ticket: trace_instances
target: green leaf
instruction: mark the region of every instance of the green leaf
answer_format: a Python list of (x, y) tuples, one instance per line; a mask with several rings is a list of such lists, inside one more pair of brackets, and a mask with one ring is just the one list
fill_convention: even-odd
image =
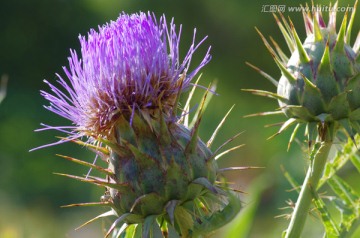
[(282, 167), (281, 168), (283, 173), (285, 177), (290, 184), (293, 188), (294, 189), (299, 193), (300, 193), (300, 186), (294, 178)]
[(356, 209), (359, 205), (360, 198), (358, 194), (351, 188), (351, 186), (346, 183), (346, 182), (336, 175), (333, 175), (327, 182), (335, 193), (339, 196), (346, 205), (352, 208)]
[(156, 224), (156, 219), (158, 215), (151, 215), (146, 217), (143, 224), (142, 235), (143, 238), (152, 238), (153, 236), (153, 225)]
[(359, 155), (355, 154), (350, 158), (350, 159), (353, 164), (360, 174), (360, 159)]
[(196, 223), (194, 231), (193, 237), (197, 237), (202, 234), (207, 234), (210, 232), (220, 228), (221, 227), (226, 224), (230, 221), (237, 215), (241, 208), (241, 202), (237, 195), (231, 192), (228, 192), (228, 204), (221, 210), (215, 212), (210, 216), (203, 219), (201, 219), (201, 223)]
[[(358, 150), (354, 145), (354, 144), (350, 139), (347, 144), (343, 146), (342, 150), (337, 151), (337, 153), (335, 157), (332, 161), (328, 161), (325, 168), (324, 174), (319, 183), (318, 188), (322, 187), (326, 182), (326, 181), (334, 175), (341, 168), (356, 154)], [(360, 136), (356, 134), (355, 139), (356, 143), (359, 144), (360, 142)], [(360, 170), (360, 166), (359, 164), (359, 168)]]
[(313, 196), (314, 201), (313, 199), (314, 204), (319, 212), (324, 226), (326, 232), (327, 238), (334, 238), (339, 237), (339, 230), (335, 223), (332, 219), (328, 210), (325, 204), (322, 200), (318, 195), (316, 191), (312, 190)]
[(135, 238), (135, 232), (138, 225), (136, 224), (132, 224), (128, 226), (127, 227), (126, 229), (120, 237), (123, 238)]
[(181, 237), (188, 237), (189, 233), (189, 232), (192, 228), (194, 224), (194, 222), (190, 213), (185, 208), (181, 206), (177, 206), (175, 210), (175, 221), (176, 225), (178, 225), (181, 232)]

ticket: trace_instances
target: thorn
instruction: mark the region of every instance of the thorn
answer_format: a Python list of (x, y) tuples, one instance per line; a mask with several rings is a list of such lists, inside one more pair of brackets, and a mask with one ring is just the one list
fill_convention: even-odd
[(208, 148), (210, 148), (212, 144), (212, 143), (216, 136), (220, 128), (221, 128), (225, 121), (228, 116), (234, 107), (236, 105), (233, 105), (226, 114), (218, 125), (217, 127), (210, 138), (206, 144)]
[(241, 144), (241, 145), (236, 146), (225, 151), (217, 155), (216, 155), (214, 159), (217, 160), (221, 157), (230, 152), (240, 148), (244, 146), (245, 146), (245, 144)]
[(329, 12), (329, 20), (328, 27), (332, 32), (336, 32), (336, 18), (338, 2), (336, 1), (333, 7), (332, 6), (332, 9), (330, 5), (331, 10)]
[(270, 40), (274, 46), (280, 58), (285, 65), (289, 60), (289, 59), (286, 55), (282, 50), (275, 40), (270, 36)]
[(195, 83), (189, 94), (189, 95), (185, 104), (183, 112), (184, 112), (185, 116), (181, 117), (178, 122), (179, 123), (184, 123), (185, 126), (188, 127), (189, 115), (190, 107), (190, 103), (195, 91), (196, 87), (198, 84), (201, 78), (202, 74), (201, 73), (195, 82)]
[(200, 124), (202, 119), (204, 106), (205, 106), (206, 99), (209, 92), (209, 91), (211, 84), (210, 84), (207, 91), (205, 93), (200, 105), (196, 120), (193, 127), (191, 132), (191, 136), (190, 140), (187, 145), (185, 149), (185, 154), (189, 155), (190, 154), (195, 153), (197, 145), (198, 137), (198, 133)]
[(256, 71), (265, 78), (269, 80), (273, 85), (277, 87), (278, 85), (278, 81), (276, 80), (272, 77), (257, 67), (253, 65), (248, 62), (245, 62), (245, 63)]
[(262, 90), (250, 89), (240, 89), (243, 91), (250, 92), (256, 95), (263, 96), (271, 98), (276, 99), (284, 103), (288, 103), (288, 99), (279, 95), (275, 93)]
[(297, 48), (299, 54), (300, 60), (303, 63), (307, 63), (311, 60), (310, 59), (304, 47), (303, 46), (301, 41), (298, 35), (292, 22), (293, 21), (290, 21), (290, 25), (292, 30), (293, 37), (294, 37)]
[(220, 173), (226, 172), (229, 171), (241, 170), (256, 169), (265, 169), (265, 167), (261, 167), (249, 166), (245, 166), (243, 167), (233, 167), (223, 168), (216, 170)]
[(255, 27), (256, 30), (260, 36), (264, 44), (272, 56), (274, 58), (278, 58), (278, 56), (277, 56), (275, 51), (274, 50), (263, 35), (258, 29), (258, 28)]
[(181, 92), (182, 94), (182, 89), (184, 80), (186, 77), (186, 73), (183, 73), (180, 77), (179, 82), (179, 86), (180, 90), (177, 92), (173, 108), (172, 113), (172, 117), (175, 118), (176, 118), (177, 114), (178, 103), (180, 98)]
[(259, 116), (263, 116), (274, 115), (283, 114), (283, 113), (280, 109), (279, 111), (267, 112), (263, 112), (252, 114), (246, 115), (242, 117), (244, 118)]
[(294, 140), (299, 128), (301, 124), (299, 122), (295, 127), (290, 137), (288, 144), (287, 151), (289, 151), (292, 143)]
[(350, 45), (351, 35), (351, 33), (352, 29), (355, 16), (358, 2), (358, 0), (356, 0), (354, 5), (352, 9), (353, 9), (352, 12), (349, 22), (346, 32), (346, 43)]
[(313, 26), (314, 30), (315, 42), (319, 42), (323, 40), (323, 38), (320, 28), (318, 20), (315, 16), (313, 19)]
[[(277, 14), (273, 14), (273, 15), (280, 30), (284, 38), (289, 49), (291, 53), (293, 53), (295, 49), (295, 46), (294, 41), (290, 33), (291, 31), (289, 26), (284, 16), (283, 16), (280, 11), (279, 14), (284, 24), (284, 25), (281, 22), (276, 15)], [(285, 25), (285, 27), (283, 26)]]
[(275, 61), (277, 65), (281, 71), (284, 77), (285, 76), (287, 78), (290, 84), (296, 84), (297, 80), (287, 69), (286, 66), (285, 66), (276, 58), (274, 58)]
[(244, 131), (239, 133), (238, 133), (232, 137), (230, 138), (221, 145), (215, 150), (213, 154), (209, 159), (209, 160), (213, 159), (224, 146), (231, 142), (239, 136), (244, 133)]
[(348, 12), (345, 12), (345, 13), (340, 29), (337, 37), (336, 42), (334, 49), (334, 51), (339, 52), (344, 52), (344, 47), (346, 34), (346, 30), (347, 20)]
[(323, 70), (327, 75), (327, 72), (332, 72), (331, 67), (330, 53), (329, 46), (329, 39), (328, 39), (323, 55), (321, 59), (318, 71), (318, 75), (320, 75)]

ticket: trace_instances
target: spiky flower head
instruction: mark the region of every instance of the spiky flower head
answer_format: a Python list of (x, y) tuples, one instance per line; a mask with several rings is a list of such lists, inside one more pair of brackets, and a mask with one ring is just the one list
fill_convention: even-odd
[[(118, 238), (121, 234), (134, 232), (146, 237), (158, 232), (167, 237), (169, 232), (184, 237), (194, 237), (215, 229), (227, 223), (240, 209), (239, 202), (226, 185), (218, 180), (220, 171), (217, 166), (215, 153), (210, 150), (212, 139), (205, 145), (197, 136), (207, 93), (205, 95), (193, 126), (188, 126), (187, 121), (177, 115), (176, 111), (180, 94), (189, 87), (191, 80), (201, 68), (210, 61), (209, 50), (199, 65), (189, 72), (190, 62), (193, 54), (203, 41), (195, 45), (195, 38), (183, 61), (179, 62), (179, 46), (180, 30), (178, 34), (172, 21), (168, 26), (163, 16), (158, 23), (153, 15), (142, 13), (130, 15), (123, 13), (117, 20), (89, 32), (88, 37), (80, 36), (81, 48), (81, 59), (73, 50), (69, 59), (70, 69), (63, 68), (71, 84), (59, 76), (59, 82), (66, 92), (47, 82), (53, 93), (41, 92), (51, 104), (47, 109), (72, 121), (74, 125), (67, 140), (73, 140), (94, 150), (109, 166), (105, 168), (74, 158), (61, 156), (73, 162), (88, 166), (105, 174), (105, 179), (91, 176), (81, 177), (70, 175), (66, 176), (105, 187), (106, 191), (100, 202), (79, 205), (89, 205), (110, 206), (111, 210), (88, 222), (104, 216), (117, 216), (117, 218), (105, 236), (115, 231), (114, 235)], [(85, 135), (89, 139), (86, 143), (75, 139)], [(181, 115), (188, 116), (189, 108), (188, 103)], [(54, 128), (63, 131), (63, 126)]]
[(188, 87), (192, 78), (201, 68), (209, 62), (210, 58), (209, 51), (205, 56), (202, 62), (191, 72), (187, 72), (193, 55), (199, 45), (192, 44), (183, 61), (179, 61), (179, 45), (180, 31), (178, 35), (173, 23), (168, 27), (164, 16), (158, 24), (154, 15), (142, 13), (131, 15), (122, 14), (117, 20), (100, 27), (97, 31), (93, 29), (89, 32), (87, 38), (83, 36), (79, 37), (81, 45), (81, 59), (75, 51), (71, 51), (71, 57), (69, 57), (69, 68), (64, 67), (65, 72), (72, 85), (68, 85), (58, 74), (60, 84), (68, 92), (68, 96), (64, 95), (59, 89), (46, 81), (51, 87), (53, 94), (42, 92), (45, 98), (49, 100), (51, 104), (48, 109), (72, 121), (76, 126), (77, 131), (105, 135), (110, 132), (118, 116), (135, 110), (150, 111), (161, 106), (164, 113), (168, 114), (173, 108), (176, 96), (182, 90)]
[(321, 11), (314, 10), (311, 14), (308, 9), (320, 9), (316, 6), (310, 7), (304, 7), (303, 15), (307, 37), (303, 43), (301, 41), (291, 21), (288, 22), (282, 14), (274, 15), (277, 23), (291, 52), (289, 59), (273, 40), (274, 49), (259, 31), (260, 35), (281, 71), (282, 75), (278, 82), (264, 72), (253, 66), (258, 71), (277, 86), (277, 93), (254, 90), (254, 93), (275, 98), (279, 101), (280, 109), (290, 119), (281, 126), (279, 133), (292, 125), (297, 124), (295, 134), (300, 123), (306, 123), (309, 143), (313, 141), (317, 135), (323, 136), (335, 132), (334, 128), (343, 127), (352, 139), (355, 132), (360, 133), (360, 64), (359, 59), (360, 37), (359, 33), (354, 45), (350, 47), (351, 33), (357, 4), (357, 0), (353, 8), (348, 7), (346, 10), (353, 10), (348, 24), (348, 11), (346, 12), (338, 32), (336, 30), (336, 19), (337, 3), (330, 9), (328, 25), (324, 21)]

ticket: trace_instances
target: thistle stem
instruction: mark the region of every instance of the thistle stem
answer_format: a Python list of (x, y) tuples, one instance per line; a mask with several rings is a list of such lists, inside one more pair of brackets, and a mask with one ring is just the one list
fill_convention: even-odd
[(323, 172), (332, 144), (332, 140), (328, 141), (320, 141), (320, 148), (315, 145), (313, 150), (318, 150), (316, 151), (311, 151), (316, 153), (311, 164), (310, 164), (303, 184), (293, 213), (291, 219), (290, 223), (286, 232), (285, 238), (299, 238), (303, 229), (309, 210), (313, 197), (312, 189), (316, 189)]

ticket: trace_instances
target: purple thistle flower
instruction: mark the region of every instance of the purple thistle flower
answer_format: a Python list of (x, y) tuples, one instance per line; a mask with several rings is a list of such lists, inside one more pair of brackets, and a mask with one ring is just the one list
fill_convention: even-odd
[[(140, 234), (144, 237), (150, 237), (150, 233), (155, 234), (156, 229), (166, 237), (173, 232), (182, 237), (195, 237), (212, 231), (227, 223), (234, 217), (241, 207), (238, 199), (222, 180), (216, 161), (217, 149), (214, 154), (210, 149), (211, 143), (224, 120), (220, 123), (207, 145), (199, 139), (198, 133), (207, 93), (203, 97), (193, 125), (189, 126), (185, 121), (175, 120), (179, 95), (190, 86), (192, 79), (210, 59), (209, 48), (200, 64), (189, 71), (192, 55), (206, 38), (195, 45), (195, 30), (192, 44), (183, 60), (179, 61), (179, 48), (181, 28), (177, 31), (173, 22), (168, 26), (163, 15), (158, 24), (153, 14), (142, 13), (129, 15), (123, 13), (116, 21), (90, 31), (87, 38), (80, 35), (81, 49), (81, 59), (72, 49), (68, 68), (63, 68), (70, 81), (70, 85), (58, 74), (58, 83), (62, 86), (62, 90), (46, 81), (53, 93), (41, 92), (51, 104), (47, 109), (74, 122), (72, 127), (57, 127), (45, 126), (42, 130), (53, 129), (70, 134), (67, 138), (53, 144), (58, 144), (70, 140), (93, 150), (97, 154), (93, 164), (67, 156), (60, 157), (96, 170), (107, 177), (82, 177), (64, 174), (61, 175), (104, 187), (105, 193), (100, 202), (90, 203), (95, 206), (108, 206), (112, 209), (85, 223), (85, 225), (99, 218), (109, 216), (118, 216), (104, 237), (108, 237), (112, 233), (117, 237), (124, 233)], [(107, 163), (107, 168), (95, 165), (98, 157)], [(188, 102), (181, 113), (188, 118)], [(86, 143), (79, 139), (82, 135), (89, 139)], [(136, 231), (126, 231), (127, 227), (135, 227)], [(87, 206), (86, 202), (75, 206)], [(161, 221), (159, 228), (156, 221)], [(188, 99), (190, 103), (192, 93)]]
[[(81, 47), (81, 59), (73, 49), (69, 58), (69, 68), (63, 67), (66, 75), (70, 81), (70, 85), (58, 74), (58, 83), (63, 87), (64, 91), (45, 80), (51, 89), (52, 93), (41, 91), (42, 95), (51, 103), (45, 108), (59, 115), (72, 121), (74, 125), (69, 133), (76, 137), (84, 135), (99, 135), (106, 136), (119, 115), (127, 114), (135, 110), (149, 110), (161, 107), (164, 113), (168, 114), (175, 106), (175, 99), (178, 94), (189, 86), (192, 79), (204, 65), (210, 61), (211, 57), (208, 50), (201, 63), (190, 72), (188, 71), (193, 54), (205, 39), (195, 44), (195, 30), (192, 44), (183, 61), (179, 61), (179, 48), (181, 25), (178, 34), (173, 20), (168, 27), (165, 17), (161, 17), (159, 24), (152, 13), (141, 13), (129, 15), (122, 13), (117, 20), (99, 27), (98, 32), (92, 29), (87, 36), (79, 36)], [(62, 127), (48, 127), (44, 129), (55, 129), (63, 131)]]

